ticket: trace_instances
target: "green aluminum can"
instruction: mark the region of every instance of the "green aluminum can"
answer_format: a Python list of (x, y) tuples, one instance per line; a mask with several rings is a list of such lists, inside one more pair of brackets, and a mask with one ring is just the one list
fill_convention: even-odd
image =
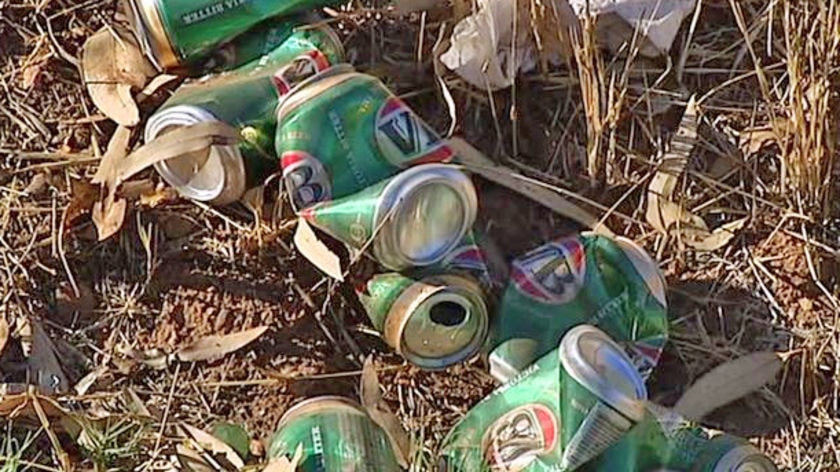
[(410, 168), (393, 177), (375, 184), (355, 194), (309, 206), (299, 213), (313, 225), (358, 251), (370, 249), (375, 259), (388, 269), (398, 271), (415, 267), (425, 267), (438, 263), (456, 247), (472, 226), (476, 218), (478, 206), (476, 190), (470, 178), (455, 166), (443, 164), (425, 164)]
[(622, 349), (603, 332), (591, 326), (583, 325), (572, 329), (563, 339), (559, 348), (545, 356), (480, 402), (450, 433), (444, 441), (439, 464), (439, 472), (527, 471), (540, 472), (575, 470), (607, 450), (644, 418), (644, 404), (647, 394), (643, 381)]
[(358, 296), (374, 326), (382, 335), (384, 340), (411, 363), (425, 369), (441, 369), (467, 359), (478, 352), (486, 337), (488, 326), (488, 311), (484, 294), (478, 282), (469, 276), (447, 274), (427, 277), (418, 280), (398, 273), (389, 273), (372, 277), (365, 285), (357, 290)]
[(447, 436), (441, 449), (438, 472), (556, 472), (560, 471), (619, 472), (777, 472), (772, 462), (746, 441), (729, 435), (710, 436), (703, 428), (668, 409), (649, 402), (643, 380), (622, 348), (601, 331), (588, 324), (571, 329), (556, 350), (545, 356), (483, 400), (466, 415)]
[(207, 59), (194, 69), (202, 73), (235, 70), (242, 72), (265, 67), (283, 66), (304, 52), (314, 50), (319, 51), (326, 59), (328, 64), (338, 64), (344, 61), (345, 53), (341, 40), (330, 26), (322, 22), (314, 15), (308, 15), (268, 20), (256, 28), (217, 47)]
[(300, 210), (318, 203), (351, 195), (392, 176), (404, 169), (416, 164), (449, 162), (453, 157), (453, 152), (434, 131), (376, 77), (346, 70), (330, 71), (302, 82), (283, 98), (278, 109), (278, 129), (275, 152), (281, 159), (286, 187), (296, 209)]
[(581, 470), (623, 472), (777, 472), (777, 468), (769, 458), (744, 439), (726, 434), (712, 435), (696, 423), (690, 422), (671, 410), (651, 403), (646, 403), (645, 418), (618, 442)]
[[(134, 30), (148, 56), (163, 70), (189, 68), (202, 63), (222, 45), (230, 44), (236, 38), (272, 18), (289, 15), (327, 5), (341, 3), (333, 0), (134, 0), (125, 0)], [(260, 41), (260, 37), (267, 38), (269, 31), (262, 30), (245, 39), (237, 48), (238, 63), (242, 64), (257, 58), (269, 43)]]
[(502, 265), (504, 261), (493, 260), (492, 248), (488, 250), (487, 246), (491, 243), (487, 236), (479, 234), (474, 230), (470, 230), (456, 247), (451, 251), (437, 264), (428, 269), (428, 273), (444, 273), (465, 274), (475, 279), (481, 284), (482, 288), (488, 296), (504, 285), (503, 281), (505, 269)]
[(506, 382), (540, 357), (553, 349), (568, 330), (575, 326), (586, 323), (598, 326), (623, 345), (643, 376), (647, 377), (657, 363), (667, 338), (667, 317), (664, 280), (655, 262), (640, 248), (629, 240), (584, 233), (547, 244), (517, 259), (512, 266), (509, 284), (500, 303), (499, 315), (494, 319), (489, 342), (491, 374), (501, 382)]
[[(269, 175), (279, 170), (279, 164), (274, 154), (274, 137), (277, 127), (275, 109), (282, 91), (291, 87), (289, 71), (304, 66), (316, 71), (324, 70), (337, 61), (344, 60), (341, 45), (325, 25), (318, 34), (311, 31), (304, 36), (296, 34), (286, 40), (273, 54), (273, 61), (282, 62), (284, 66), (271, 65), (263, 67), (255, 66), (246, 69), (208, 76), (183, 85), (148, 121), (145, 130), (145, 141), (150, 141), (172, 129), (207, 121), (222, 121), (239, 128), (242, 139), (238, 146), (213, 146), (208, 157), (205, 153), (183, 156), (156, 164), (157, 172), (184, 196), (192, 199), (220, 204), (226, 204), (238, 200), (246, 189), (259, 185)], [(311, 40), (317, 36), (319, 41)]]
[(340, 397), (319, 397), (302, 402), (291, 409), (281, 419), (276, 433), (269, 444), (268, 457), (294, 457), (299, 447), (303, 450), (302, 459), (295, 472), (395, 472), (401, 470), (387, 435), (358, 404)]

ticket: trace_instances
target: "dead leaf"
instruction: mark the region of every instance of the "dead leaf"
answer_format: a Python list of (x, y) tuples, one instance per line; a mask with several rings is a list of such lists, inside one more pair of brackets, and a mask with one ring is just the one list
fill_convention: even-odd
[(699, 140), (698, 131), (700, 120), (700, 110), (693, 95), (689, 101), (677, 132), (671, 141), (669, 151), (664, 155), (662, 164), (648, 187), (646, 219), (653, 227), (665, 234), (678, 234), (680, 238), (687, 246), (699, 250), (713, 251), (725, 247), (734, 236), (736, 231), (744, 226), (746, 219), (733, 222), (711, 231), (703, 219), (675, 201), (673, 197), (679, 181), (688, 165), (689, 159)]
[(187, 154), (199, 152), (204, 150), (208, 151), (213, 145), (230, 145), (237, 144), (240, 139), (237, 129), (226, 123), (218, 121), (208, 121), (185, 127), (180, 127), (161, 136), (139, 148), (123, 160), (112, 175), (113, 182), (109, 182), (109, 185), (118, 185), (139, 172), (150, 167), (156, 163), (164, 161)]
[(756, 154), (765, 147), (775, 144), (782, 145), (783, 139), (779, 135), (778, 130), (786, 130), (788, 125), (787, 119), (783, 118), (778, 118), (764, 126), (745, 129), (739, 133), (739, 146), (744, 156), (750, 157)]
[[(96, 173), (92, 179), (92, 183), (106, 184), (115, 180), (113, 176), (127, 155), (131, 136), (131, 129), (120, 125), (114, 133), (110, 140), (106, 151), (101, 160)], [(117, 190), (108, 188), (110, 190)]]
[(122, 82), (127, 83), (137, 90), (144, 90), (151, 79), (159, 75), (157, 70), (153, 64), (143, 51), (138, 43), (135, 35), (127, 28), (119, 23), (114, 23), (112, 27), (117, 36), (115, 56), (118, 76)]
[(22, 76), (22, 84), (24, 89), (29, 90), (34, 87), (43, 70), (43, 63), (36, 63), (27, 66), (23, 69)]
[(269, 462), (268, 466), (262, 472), (296, 472), (299, 465), (303, 457), (303, 445), (299, 443), (294, 456), (290, 461), (286, 456), (272, 458)]
[(399, 464), (404, 468), (408, 468), (408, 458), (412, 456), (412, 445), (409, 437), (399, 420), (384, 400), (382, 396), (380, 383), (373, 362), (372, 356), (368, 356), (363, 367), (360, 385), (360, 394), (362, 403), (373, 421), (383, 429), (390, 441)]
[(678, 183), (688, 164), (689, 158), (698, 141), (699, 111), (696, 101), (696, 97), (692, 96), (685, 110), (679, 129), (671, 141), (669, 150), (663, 157), (663, 162), (648, 187), (646, 220), (655, 228), (664, 233), (668, 233), (675, 224), (687, 222), (694, 215), (687, 215), (680, 206), (673, 204), (673, 195)]
[(320, 270), (327, 275), (339, 281), (344, 281), (344, 277), (341, 265), (340, 258), (323, 243), (305, 219), (302, 216), (298, 221), (297, 229), (294, 236), (294, 243), (301, 255), (302, 255)]
[(10, 334), (9, 330), (9, 326), (5, 314), (0, 314), (0, 357), (3, 353)]
[(613, 232), (586, 210), (571, 202), (555, 191), (506, 167), (493, 164), (491, 160), (461, 138), (451, 138), (448, 143), (458, 156), (458, 162), (462, 163), (465, 169), (488, 180), (518, 193), (546, 207), (563, 216), (571, 219), (598, 234), (614, 236)]
[(140, 121), (140, 114), (139, 109), (133, 99), (130, 85), (124, 84), (115, 84), (87, 83), (88, 92), (93, 102), (103, 114), (120, 125), (130, 127), (136, 126)]
[(176, 190), (168, 187), (158, 187), (149, 192), (147, 192), (141, 195), (139, 201), (140, 205), (150, 208), (156, 208), (165, 204), (175, 202), (180, 198)]
[(27, 187), (25, 188), (24, 193), (30, 196), (36, 196), (43, 192), (46, 188), (48, 183), (48, 176), (44, 173), (37, 173), (32, 179)]
[(174, 75), (162, 74), (153, 78), (139, 94), (135, 97), (137, 103), (142, 103), (157, 92), (161, 88), (177, 80), (181, 79), (181, 77)]
[(103, 241), (111, 237), (120, 230), (124, 222), (127, 209), (127, 200), (121, 199), (114, 201), (112, 197), (108, 197), (102, 202), (98, 202), (94, 205), (92, 213), (92, 219), (97, 229), (99, 241)]
[(76, 394), (80, 396), (84, 396), (100, 377), (109, 371), (108, 366), (101, 366), (86, 375), (74, 385), (73, 389)]
[(32, 344), (30, 353), (27, 361), (31, 378), (46, 391), (53, 391), (66, 392), (69, 388), (69, 384), (56, 354), (55, 346), (39, 321), (31, 318), (28, 320), (31, 330)]
[(215, 472), (218, 470), (210, 465), (201, 454), (189, 447), (182, 444), (176, 445), (176, 450), (178, 463), (184, 471), (199, 472)]
[(233, 466), (239, 471), (244, 467), (244, 463), (241, 457), (229, 446), (219, 439), (212, 435), (197, 428), (184, 424), (183, 427), (191, 438), (201, 447), (215, 455), (221, 455)]
[(176, 355), (178, 359), (184, 362), (193, 362), (217, 359), (243, 348), (260, 337), (268, 330), (267, 326), (260, 327), (224, 336), (209, 336), (201, 339), (179, 350)]
[(687, 244), (692, 248), (703, 251), (715, 251), (728, 245), (731, 240), (735, 237), (736, 233), (744, 227), (749, 218), (744, 218), (723, 225), (717, 228), (709, 235), (701, 239), (688, 239)]
[(13, 419), (24, 419), (40, 423), (34, 403), (36, 400), (48, 419), (59, 419), (68, 415), (68, 412), (52, 398), (44, 394), (37, 386), (20, 384), (2, 384), (0, 387), (0, 418)]
[(65, 228), (69, 228), (82, 216), (90, 212), (100, 196), (100, 190), (98, 186), (93, 185), (86, 181), (82, 180), (71, 180), (71, 190), (72, 198), (65, 212), (64, 222)]
[(140, 49), (133, 35), (125, 28), (117, 24), (112, 27), (104, 27), (87, 39), (83, 47), (82, 67), (84, 80), (94, 104), (107, 116), (123, 126), (133, 126), (139, 123), (139, 111), (131, 92), (132, 88), (142, 89), (150, 77), (157, 75), (157, 71)]
[(773, 381), (784, 364), (777, 353), (771, 352), (758, 352), (724, 363), (701, 377), (683, 395), (673, 409), (689, 420), (698, 421), (711, 412), (745, 396)]
[(128, 387), (123, 390), (123, 396), (127, 409), (133, 414), (147, 418), (154, 419), (158, 419), (148, 408), (131, 387)]

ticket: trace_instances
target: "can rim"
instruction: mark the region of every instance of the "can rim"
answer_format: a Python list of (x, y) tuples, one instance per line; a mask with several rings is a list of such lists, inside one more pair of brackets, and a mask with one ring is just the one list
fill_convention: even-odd
[[(218, 164), (222, 166), (223, 177), (219, 183), (211, 190), (198, 189), (189, 185), (169, 167), (166, 161), (157, 162), (154, 167), (164, 180), (184, 196), (193, 200), (210, 202), (211, 204), (222, 205), (236, 202), (246, 191), (246, 172), (244, 160), (239, 147), (235, 145), (214, 145), (210, 159), (218, 158)], [(150, 118), (145, 128), (144, 137), (145, 141), (149, 142), (160, 136), (173, 127), (183, 127), (210, 121), (218, 121), (217, 117), (210, 112), (202, 108), (190, 105), (178, 105), (163, 110)]]
[(369, 415), (360, 404), (348, 398), (339, 396), (322, 396), (308, 399), (296, 404), (288, 409), (278, 422), (277, 431), (292, 421), (320, 407), (330, 407), (335, 410), (341, 410), (367, 416)]
[[(489, 313), (485, 299), (484, 293), (479, 284), (467, 276), (446, 274), (428, 277), (421, 280), (411, 286), (400, 295), (389, 310), (383, 331), (383, 339), (410, 363), (427, 370), (439, 370), (466, 360), (478, 352), (486, 339), (489, 328)], [(449, 297), (461, 297), (465, 306), (470, 306), (472, 315), (478, 320), (478, 329), (468, 344), (463, 348), (447, 356), (431, 358), (419, 355), (407, 350), (404, 341), (405, 331), (412, 314), (426, 304), (433, 302), (435, 296), (445, 295)]]
[[(742, 444), (726, 452), (714, 465), (714, 472), (740, 472), (742, 466), (747, 465), (757, 466), (761, 467), (760, 471), (765, 472), (777, 472), (777, 467), (764, 454), (751, 444)], [(746, 469), (750, 471), (755, 469)]]
[(158, 70), (168, 70), (180, 66), (180, 61), (165, 27), (159, 11), (158, 1), (154, 0), (127, 0), (130, 5), (129, 20), (147, 57), (151, 60)]
[(343, 82), (355, 77), (363, 76), (365, 75), (357, 72), (351, 64), (342, 63), (330, 67), (320, 73), (308, 78), (293, 86), (286, 94), (279, 97), (276, 112), (278, 123), (282, 123), (286, 115), (292, 112), (303, 103), (316, 96), (329, 90)]
[[(637, 422), (642, 421), (645, 415), (645, 406), (644, 401), (648, 396), (644, 381), (623, 349), (611, 338), (601, 330), (590, 325), (580, 325), (570, 330), (563, 338), (560, 344), (559, 354), (561, 363), (565, 371), (576, 381), (588, 389), (606, 403), (620, 413)], [(620, 371), (633, 385), (637, 398), (629, 397), (611, 384), (593, 368), (589, 360), (585, 358), (579, 346), (579, 341), (585, 336), (593, 336), (611, 350), (619, 364), (611, 366)]]
[[(424, 164), (409, 168), (391, 179), (383, 190), (374, 215), (374, 228), (381, 228), (375, 236), (372, 248), (375, 258), (386, 267), (393, 270), (400, 270), (411, 267), (420, 267), (432, 265), (441, 261), (458, 245), (475, 222), (478, 211), (478, 199), (477, 192), (470, 177), (456, 166), (444, 164)], [(415, 193), (422, 188), (434, 184), (446, 184), (458, 194), (464, 207), (460, 227), (447, 244), (440, 247), (432, 256), (425, 259), (415, 259), (404, 253), (397, 242), (399, 229), (393, 224), (394, 218), (402, 209), (402, 205)], [(384, 220), (390, 217), (390, 221)]]

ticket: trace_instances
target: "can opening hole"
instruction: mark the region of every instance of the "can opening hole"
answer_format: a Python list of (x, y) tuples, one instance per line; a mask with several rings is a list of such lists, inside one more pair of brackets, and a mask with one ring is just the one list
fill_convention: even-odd
[(435, 304), (431, 309), (430, 314), (431, 320), (437, 324), (448, 327), (454, 327), (463, 324), (467, 316), (466, 308), (457, 303), (447, 301)]

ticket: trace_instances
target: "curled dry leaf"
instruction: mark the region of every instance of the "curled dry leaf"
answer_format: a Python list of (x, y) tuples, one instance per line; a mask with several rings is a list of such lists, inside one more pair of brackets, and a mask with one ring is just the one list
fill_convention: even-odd
[(362, 403), (373, 421), (385, 431), (390, 441), (397, 459), (403, 468), (408, 468), (408, 458), (412, 456), (412, 445), (409, 437), (399, 420), (384, 400), (382, 396), (380, 383), (374, 366), (372, 357), (368, 356), (363, 367), (360, 385), (360, 394)]
[(5, 314), (0, 314), (0, 356), (2, 356), (10, 334), (9, 327)]
[(467, 142), (459, 138), (453, 138), (447, 142), (457, 154), (460, 162), (465, 169), (488, 180), (518, 193), (552, 210), (560, 215), (575, 221), (596, 233), (614, 237), (613, 232), (595, 216), (579, 206), (571, 202), (555, 191), (543, 184), (521, 175), (509, 168), (497, 165)]
[(113, 182), (116, 169), (121, 165), (121, 161), (125, 159), (128, 153), (128, 149), (130, 144), (131, 130), (121, 125), (114, 133), (109, 141), (107, 149), (101, 160), (96, 173), (92, 179), (92, 183), (107, 184)]
[(298, 225), (294, 237), (294, 243), (300, 253), (321, 271), (327, 275), (339, 281), (343, 281), (344, 277), (339, 256), (332, 251), (322, 242), (306, 220), (302, 216), (298, 221)]
[[(662, 164), (648, 187), (646, 220), (655, 228), (666, 234), (674, 226), (680, 223), (692, 222), (697, 226), (699, 217), (694, 217), (672, 201), (677, 185), (687, 166), (689, 158), (698, 141), (699, 111), (694, 96), (689, 101), (677, 132), (671, 141), (669, 151), (664, 155)], [(708, 230), (704, 222), (701, 229)]]
[(41, 424), (35, 402), (49, 420), (61, 420), (70, 414), (56, 400), (44, 394), (37, 386), (20, 384), (1, 384), (0, 389), (0, 418), (25, 421)]
[(687, 106), (679, 128), (670, 145), (670, 149), (663, 157), (662, 165), (648, 187), (646, 220), (656, 229), (666, 234), (677, 233), (686, 245), (698, 250), (712, 251), (725, 247), (746, 223), (746, 219), (734, 221), (711, 231), (703, 219), (672, 200), (679, 180), (684, 173), (691, 155), (699, 140), (698, 135), (700, 112), (695, 97), (691, 97)]
[(83, 48), (82, 67), (84, 80), (94, 104), (107, 116), (123, 126), (133, 126), (139, 123), (139, 111), (132, 95), (132, 89), (142, 89), (151, 77), (158, 74), (148, 59), (141, 51), (133, 35), (127, 29), (117, 24), (113, 28), (104, 27), (88, 39)]
[(181, 79), (180, 77), (175, 75), (161, 74), (152, 79), (140, 93), (136, 97), (137, 103), (142, 103), (157, 92), (159, 90), (165, 86)]
[(184, 362), (196, 362), (217, 359), (243, 348), (260, 337), (268, 330), (267, 326), (260, 327), (224, 336), (210, 336), (201, 339), (179, 350), (176, 355), (178, 359)]
[(103, 241), (115, 235), (121, 228), (124, 222), (127, 209), (127, 201), (123, 199), (114, 200), (112, 197), (107, 197), (104, 201), (96, 203), (93, 208), (92, 215), (92, 219), (97, 229), (99, 241)]
[(295, 455), (291, 460), (284, 456), (272, 458), (267, 467), (262, 472), (296, 472), (299, 465), (303, 457), (303, 445), (299, 444), (296, 450)]
[(182, 429), (186, 430), (187, 435), (193, 439), (200, 447), (210, 452), (215, 456), (220, 455), (237, 470), (241, 470), (244, 466), (244, 462), (240, 456), (229, 446), (219, 439), (212, 435), (197, 428), (184, 424)]
[(758, 352), (728, 362), (715, 368), (696, 381), (685, 393), (675, 405), (673, 409), (689, 420), (698, 421), (716, 409), (726, 405), (747, 395), (773, 381), (783, 365), (782, 360), (778, 354), (773, 352)]
[(176, 456), (180, 470), (191, 472), (217, 472), (217, 469), (209, 464), (207, 460), (198, 452), (187, 446), (179, 443), (176, 447)]
[(215, 145), (230, 145), (238, 143), (240, 138), (238, 131), (230, 125), (219, 121), (210, 121), (176, 129), (163, 135), (139, 148), (127, 157), (123, 159), (112, 175), (113, 181), (108, 185), (119, 185), (131, 177), (157, 163), (187, 154), (208, 150)]

